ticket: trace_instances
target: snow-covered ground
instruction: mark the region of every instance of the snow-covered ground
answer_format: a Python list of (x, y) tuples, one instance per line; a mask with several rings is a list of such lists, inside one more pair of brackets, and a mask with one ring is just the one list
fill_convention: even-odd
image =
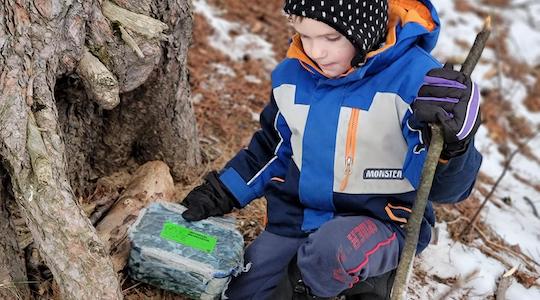
[[(446, 223), (442, 223), (437, 225), (440, 231), (438, 245), (431, 245), (420, 257), (415, 265), (427, 275), (414, 277), (411, 283), (415, 290), (409, 294), (412, 299), (436, 299), (450, 289), (449, 285), (442, 283), (443, 279), (462, 278), (477, 269), (479, 271), (458, 290), (450, 295), (448, 299), (485, 299), (494, 296), (499, 278), (509, 269), (499, 261), (485, 255), (475, 247), (482, 244), (481, 240), (475, 241), (469, 247), (450, 238)], [(518, 245), (522, 252), (540, 263), (540, 219), (535, 216), (530, 205), (523, 200), (525, 196), (532, 200), (540, 209), (540, 192), (516, 179), (516, 174), (540, 185), (540, 164), (519, 154), (512, 162), (512, 167), (501, 182), (493, 198), (511, 197), (511, 204), (500, 208), (489, 202), (483, 211), (481, 217), (492, 229), (499, 236), (510, 245)], [(482, 0), (469, 0), (471, 4), (483, 11), (499, 14), (503, 17), (504, 24), (494, 24), (494, 31), (508, 27), (509, 37), (500, 43), (506, 43), (517, 59), (532, 66), (540, 66), (540, 1), (511, 1), (508, 7), (487, 6)], [(261, 37), (250, 33), (247, 26), (224, 19), (218, 10), (212, 7), (204, 0), (193, 0), (195, 12), (205, 16), (208, 22), (215, 30), (215, 35), (209, 38), (210, 45), (222, 51), (234, 60), (248, 54), (255, 58), (266, 59), (266, 67), (271, 69), (280, 58), (274, 56), (271, 45)], [(476, 33), (481, 29), (483, 21), (477, 14), (456, 11), (455, 1), (441, 0), (432, 0), (441, 15), (442, 29), (438, 45), (433, 54), (442, 61), (451, 58), (466, 56), (466, 50), (456, 44), (456, 40), (465, 41), (472, 45)], [(493, 88), (502, 83), (503, 87), (511, 87), (515, 92), (512, 98), (511, 106), (517, 114), (525, 117), (536, 126), (540, 124), (540, 113), (529, 112), (523, 104), (527, 91), (525, 83), (516, 81), (504, 75), (485, 80), (485, 75), (492, 70), (498, 68), (496, 53), (491, 49), (486, 49), (482, 62), (477, 67), (472, 78), (484, 88)], [(476, 144), (485, 157), (481, 171), (496, 180), (503, 170), (504, 156), (497, 151), (497, 147), (484, 127), (478, 131)], [(508, 299), (540, 299), (540, 289), (537, 285), (528, 289), (514, 280), (506, 295)], [(525, 268), (522, 261), (514, 257), (499, 253), (509, 262), (519, 269)], [(540, 157), (540, 135), (529, 143), (536, 155)], [(217, 69), (230, 74), (229, 70), (224, 66), (216, 66)], [(239, 34), (232, 38), (229, 32), (233, 29)], [(484, 183), (484, 188), (490, 190), (491, 186)], [(515, 149), (517, 145), (509, 145), (511, 149)], [(536, 266), (536, 276), (540, 267)], [(540, 279), (535, 282), (540, 285)]]
[[(518, 153), (512, 162), (512, 166), (497, 188), (494, 198), (511, 197), (513, 205), (500, 208), (489, 202), (482, 212), (482, 218), (503, 240), (512, 245), (519, 245), (521, 251), (540, 263), (540, 220), (534, 215), (531, 206), (522, 198), (526, 196), (540, 207), (540, 192), (517, 180), (512, 174), (517, 174), (536, 183), (540, 183), (540, 164)], [(420, 267), (430, 274), (434, 274), (443, 278), (462, 277), (478, 268), (479, 273), (458, 292), (453, 294), (456, 300), (467, 292), (467, 299), (484, 299), (494, 294), (497, 280), (507, 271), (504, 265), (497, 260), (487, 257), (474, 247), (468, 247), (449, 238), (446, 224), (440, 224), (441, 238), (438, 245), (431, 245), (421, 256)], [(469, 2), (485, 11), (492, 11), (504, 16), (504, 24), (494, 24), (494, 30), (501, 30), (504, 26), (509, 26), (509, 37), (504, 41), (519, 60), (533, 66), (540, 64), (540, 32), (531, 25), (540, 23), (540, 1), (510, 1), (512, 8), (487, 7), (479, 0)], [(483, 20), (475, 14), (456, 12), (454, 1), (442, 0), (432, 1), (439, 11), (442, 27), (438, 45), (433, 53), (440, 59), (466, 56), (466, 52), (454, 43), (456, 39), (468, 41), (472, 45), (476, 33), (482, 26)], [(496, 149), (496, 145), (488, 135), (486, 129), (482, 128), (477, 135), (476, 144), (484, 156), (481, 171), (495, 179), (502, 173), (504, 157)], [(504, 87), (519, 87), (518, 92), (512, 98), (512, 106), (517, 114), (524, 116), (534, 125), (540, 124), (540, 114), (529, 112), (523, 104), (526, 94), (524, 84), (503, 76), (502, 83)], [(494, 50), (486, 49), (482, 59), (490, 63), (480, 63), (473, 74), (473, 79), (483, 87), (498, 87), (499, 78), (486, 80), (484, 75), (490, 70), (497, 67)], [(507, 291), (507, 299), (540, 299), (540, 289), (536, 287), (526, 288), (515, 281)], [(432, 281), (429, 287), (421, 287), (427, 291), (432, 287), (436, 287), (435, 292), (431, 291), (432, 295), (443, 294), (449, 287)], [(529, 143), (536, 155), (540, 155), (540, 135)], [(519, 268), (524, 268), (520, 261), (508, 258)], [(511, 145), (511, 149), (515, 149), (516, 145)], [(484, 186), (489, 190), (491, 186)], [(522, 7), (525, 2), (528, 6)]]

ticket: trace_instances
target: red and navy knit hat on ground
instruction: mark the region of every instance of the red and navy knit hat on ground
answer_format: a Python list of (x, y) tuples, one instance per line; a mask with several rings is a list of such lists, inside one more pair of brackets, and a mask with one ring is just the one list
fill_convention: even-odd
[(363, 63), (368, 52), (377, 49), (386, 38), (388, 19), (388, 0), (285, 0), (284, 10), (287, 14), (310, 18), (324, 23), (330, 26), (343, 35), (354, 45), (358, 52), (352, 63), (353, 66)]

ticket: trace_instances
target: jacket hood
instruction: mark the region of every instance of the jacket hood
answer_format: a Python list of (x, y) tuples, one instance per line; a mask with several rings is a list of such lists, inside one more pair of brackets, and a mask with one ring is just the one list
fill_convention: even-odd
[[(429, 53), (435, 46), (437, 41), (440, 28), (440, 22), (436, 11), (430, 0), (389, 0), (389, 21), (387, 37), (384, 45), (380, 48), (367, 54), (365, 64), (358, 68), (352, 68), (347, 72), (334, 80), (336, 85), (345, 81), (358, 80), (369, 74), (375, 73), (389, 65), (398, 58), (411, 47), (417, 46)], [(287, 53), (287, 58), (298, 59), (304, 68), (313, 73), (318, 73), (324, 76), (322, 71), (304, 52), (299, 35), (293, 36), (291, 44)]]

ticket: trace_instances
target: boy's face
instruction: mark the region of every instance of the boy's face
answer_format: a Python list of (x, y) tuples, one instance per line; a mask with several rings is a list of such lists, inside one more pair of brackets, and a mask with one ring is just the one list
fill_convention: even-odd
[(324, 73), (330, 77), (336, 77), (348, 71), (351, 67), (351, 61), (356, 53), (355, 47), (348, 39), (331, 27), (324, 23), (313, 19), (305, 18), (294, 18), (292, 24), (296, 32), (300, 34), (301, 39), (305, 53), (319, 66)]

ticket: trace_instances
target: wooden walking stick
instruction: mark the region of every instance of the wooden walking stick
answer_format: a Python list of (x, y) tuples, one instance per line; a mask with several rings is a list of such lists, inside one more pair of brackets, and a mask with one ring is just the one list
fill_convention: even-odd
[[(420, 185), (417, 192), (417, 196), (413, 206), (411, 214), (406, 225), (406, 235), (405, 244), (397, 270), (391, 298), (393, 300), (401, 300), (405, 299), (407, 288), (407, 284), (411, 273), (422, 221), (429, 194), (430, 193), (434, 175), (443, 146), (443, 139), (441, 125), (430, 124), (432, 136), (427, 156), (422, 172)], [(485, 21), (482, 31), (478, 34), (472, 47), (460, 70), (470, 76), (479, 59), (491, 32), (491, 20), (489, 16)]]

